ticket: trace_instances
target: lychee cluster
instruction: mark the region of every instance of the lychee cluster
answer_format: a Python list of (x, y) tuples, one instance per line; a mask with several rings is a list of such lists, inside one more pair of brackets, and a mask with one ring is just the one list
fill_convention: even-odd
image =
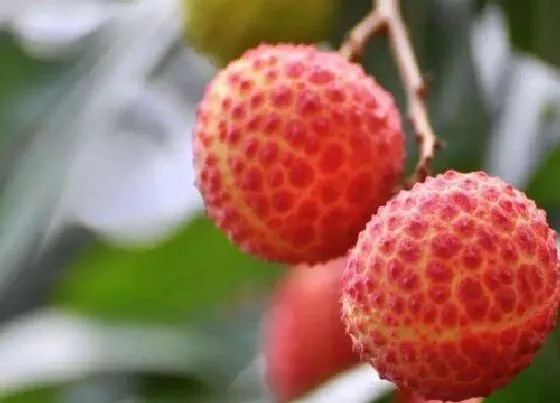
[(311, 46), (282, 44), (260, 46), (247, 52), (220, 72), (208, 86), (197, 112), (194, 133), (194, 160), (197, 185), (203, 197), (208, 215), (244, 251), (265, 259), (280, 261), (291, 264), (324, 262), (343, 255), (356, 241), (358, 234), (378, 207), (386, 202), (402, 173), (404, 165), (404, 140), (399, 112), (391, 95), (357, 65), (348, 62), (335, 52), (318, 50)]
[[(560, 298), (559, 266), (555, 232), (547, 225), (545, 212), (512, 185), (482, 172), (466, 173), (447, 171), (390, 198), (403, 173), (405, 152), (401, 118), (392, 96), (356, 64), (350, 63), (335, 52), (319, 50), (309, 45), (269, 44), (252, 49), (223, 69), (209, 84), (197, 111), (194, 133), (194, 163), (197, 183), (210, 218), (240, 249), (255, 256), (299, 267), (290, 270), (273, 303), (266, 349), (269, 363), (268, 383), (286, 400), (321, 382), (357, 357), (372, 364), (382, 377), (393, 382), (414, 401), (460, 401), (484, 397), (509, 383), (520, 371), (527, 367), (555, 325)], [(339, 258), (338, 263), (320, 264)]]
[(465, 174), (448, 171), (397, 195), (371, 219), (351, 252), (343, 277), (343, 319), (357, 351), (378, 370), (381, 376), (428, 399), (459, 401), (467, 398), (488, 396), (495, 389), (503, 387), (518, 373), (529, 365), (534, 355), (555, 325), (560, 296), (556, 236), (547, 224), (545, 213), (523, 194), (501, 180), (481, 172)]

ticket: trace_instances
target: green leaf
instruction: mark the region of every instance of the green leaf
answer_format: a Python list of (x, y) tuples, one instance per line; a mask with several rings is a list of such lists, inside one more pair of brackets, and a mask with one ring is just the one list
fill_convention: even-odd
[(527, 187), (526, 194), (540, 206), (552, 209), (556, 209), (560, 208), (560, 185), (559, 181), (560, 175), (560, 146), (557, 146), (537, 169)]
[(143, 396), (151, 401), (164, 401), (182, 398), (184, 399), (188, 397), (192, 398), (195, 396), (206, 395), (210, 393), (208, 386), (201, 382), (195, 379), (190, 379), (182, 377), (178, 377), (158, 375), (145, 376), (142, 383), (142, 389), (145, 391)]
[(179, 234), (163, 244), (153, 249), (134, 251), (117, 249), (99, 242), (86, 250), (71, 266), (57, 293), (56, 302), (89, 314), (126, 319), (166, 320), (177, 320), (196, 313), (200, 309), (205, 311), (240, 296), (244, 290), (257, 292), (272, 283), (284, 270), (276, 265), (267, 263), (243, 253), (226, 238), (207, 218), (201, 216), (194, 220)]
[(558, 38), (560, 38), (560, 25), (557, 23), (560, 16), (560, 3), (556, 0), (500, 0), (499, 3), (503, 9), (507, 17), (509, 34), (513, 45), (520, 50), (534, 55), (547, 62), (560, 66), (560, 48), (558, 45)]
[(473, 0), (472, 3), (472, 7), (474, 11), (477, 15), (482, 11), (484, 10), (484, 8), (493, 0)]
[(53, 101), (67, 90), (67, 86), (70, 78), (67, 74), (70, 66), (69, 60), (57, 61), (38, 61), (25, 54), (14, 38), (5, 33), (0, 33), (0, 53), (3, 57), (0, 67), (0, 125), (2, 129), (0, 133), (0, 150), (4, 147), (12, 135), (17, 135), (31, 129), (31, 125), (42, 115), (46, 114)]
[(504, 388), (495, 392), (484, 401), (491, 403), (524, 403), (528, 402), (537, 403), (548, 403), (558, 401), (558, 396), (560, 396), (560, 385), (557, 378), (560, 373), (559, 332), (557, 328), (548, 338), (545, 344), (537, 354), (529, 368), (523, 371), (508, 385)]
[(387, 393), (380, 397), (368, 403), (394, 403), (396, 395), (396, 392), (394, 391), (390, 391), (392, 392)]
[(59, 387), (46, 387), (44, 388), (33, 388), (7, 396), (2, 398), (2, 403), (54, 403), (58, 402), (58, 397)]

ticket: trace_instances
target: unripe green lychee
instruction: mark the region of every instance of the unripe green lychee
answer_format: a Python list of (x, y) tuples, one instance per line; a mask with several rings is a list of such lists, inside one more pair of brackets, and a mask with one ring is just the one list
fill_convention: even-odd
[(221, 67), (240, 56), (244, 52), (262, 43), (277, 43), (281, 42), (312, 43), (320, 42), (328, 39), (335, 16), (340, 6), (340, 0), (183, 0), (185, 20), (185, 36), (193, 48), (208, 56), (214, 63)]
[(355, 364), (359, 363), (359, 355), (353, 352), (351, 340), (346, 333), (340, 317), (341, 275), (347, 258), (339, 258), (325, 264), (314, 266), (298, 266), (289, 271), (276, 290), (266, 322), (265, 342), (264, 346), (266, 363), (266, 379), (271, 391), (278, 402), (287, 402), (302, 395)]
[(428, 399), (458, 401), (474, 397), (486, 397), (493, 391), (506, 385), (515, 375), (528, 366), (555, 324), (559, 302), (559, 270), (555, 232), (548, 226), (545, 213), (522, 193), (500, 179), (481, 172), (464, 174), (448, 171), (397, 195), (370, 220), (351, 253), (343, 277), (343, 318), (356, 350), (385, 378)]
[(386, 202), (403, 171), (405, 150), (400, 114), (390, 93), (385, 90), (358, 65), (348, 62), (336, 52), (318, 50), (310, 45), (262, 45), (248, 52), (220, 72), (208, 86), (197, 110), (193, 141), (196, 183), (202, 195), (209, 216), (244, 251), (265, 259), (291, 264), (324, 262), (342, 255), (356, 242), (358, 234), (379, 206)]
[[(412, 392), (408, 390), (402, 390), (400, 389), (395, 392), (394, 398), (392, 399), (394, 403), (453, 403), (448, 401), (447, 402), (439, 400), (427, 400)], [(473, 398), (469, 399), (463, 400), (458, 403), (482, 403), (484, 399), (480, 398)]]

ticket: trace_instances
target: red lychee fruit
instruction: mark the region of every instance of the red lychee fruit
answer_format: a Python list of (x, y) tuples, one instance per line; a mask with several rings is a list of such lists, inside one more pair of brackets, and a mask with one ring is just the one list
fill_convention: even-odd
[[(394, 403), (452, 403), (450, 402), (446, 402), (439, 400), (427, 400), (418, 395), (413, 392), (406, 390), (397, 390), (395, 393), (394, 398), (392, 399)], [(482, 403), (484, 399), (480, 398), (473, 398), (465, 400), (458, 403)]]
[(464, 174), (448, 171), (397, 195), (374, 215), (351, 252), (343, 276), (342, 316), (355, 348), (383, 377), (428, 399), (458, 401), (474, 397), (486, 397), (494, 390), (505, 386), (515, 375), (528, 366), (555, 324), (560, 297), (556, 234), (547, 224), (546, 214), (522, 193), (500, 179), (481, 172)]
[(266, 364), (266, 381), (277, 402), (287, 402), (313, 389), (332, 377), (359, 362), (359, 355), (353, 352), (351, 340), (346, 333), (340, 317), (341, 275), (347, 258), (339, 258), (324, 264), (313, 266), (297, 266), (290, 270), (276, 289), (266, 323), (264, 338), (264, 349)]
[(344, 254), (355, 244), (358, 234), (378, 207), (387, 201), (404, 168), (405, 149), (400, 115), (392, 96), (360, 67), (345, 60), (337, 52), (319, 50), (309, 45), (265, 44), (245, 53), (226, 67), (209, 83), (197, 110), (194, 132), (194, 161), (197, 185), (209, 216), (240, 249), (263, 259), (293, 264), (325, 262)]

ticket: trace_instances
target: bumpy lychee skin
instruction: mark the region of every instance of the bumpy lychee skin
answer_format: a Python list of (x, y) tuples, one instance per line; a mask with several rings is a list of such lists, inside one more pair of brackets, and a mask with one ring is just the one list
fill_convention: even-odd
[(313, 389), (333, 376), (359, 362), (360, 356), (353, 351), (351, 339), (346, 333), (340, 317), (341, 277), (346, 261), (345, 256), (317, 266), (296, 266), (289, 271), (276, 290), (266, 322), (264, 345), (266, 364), (266, 381), (277, 402), (287, 402), (300, 396)]
[(555, 232), (547, 225), (546, 214), (522, 193), (500, 179), (481, 172), (464, 174), (448, 171), (397, 195), (370, 220), (351, 253), (343, 277), (342, 317), (356, 350), (385, 378), (428, 399), (458, 401), (476, 397), (487, 397), (493, 390), (503, 387), (518, 373), (529, 365), (534, 355), (555, 325), (559, 299), (559, 276)]
[(358, 234), (378, 207), (387, 201), (404, 168), (405, 149), (400, 115), (391, 95), (357, 65), (347, 62), (336, 52), (319, 50), (309, 45), (259, 45), (220, 71), (208, 86), (198, 108), (194, 134), (194, 160), (197, 185), (203, 198), (208, 214), (240, 249), (264, 259), (292, 264), (324, 262), (344, 254), (355, 244)]

